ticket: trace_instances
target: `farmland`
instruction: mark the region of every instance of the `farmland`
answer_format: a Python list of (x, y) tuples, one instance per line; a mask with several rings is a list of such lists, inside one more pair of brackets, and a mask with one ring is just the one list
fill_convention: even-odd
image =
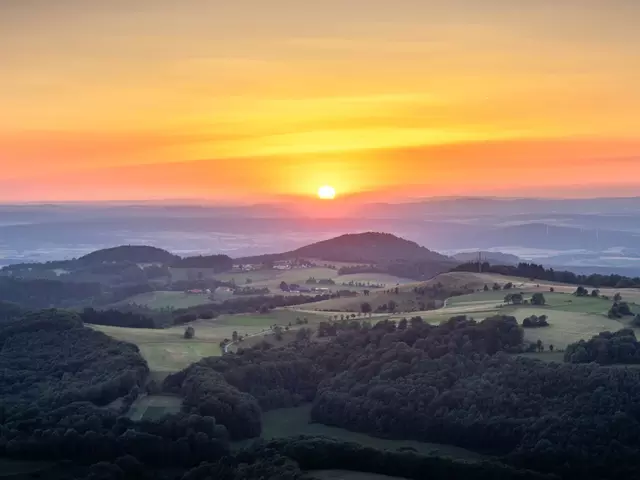
[(311, 313), (302, 314), (293, 310), (277, 309), (268, 314), (252, 314), (224, 315), (214, 319), (207, 320), (203, 319), (190, 323), (195, 331), (195, 337), (191, 339), (184, 339), (185, 325), (172, 327), (164, 329), (142, 329), (95, 325), (90, 326), (118, 339), (136, 344), (147, 361), (151, 370), (157, 372), (174, 372), (182, 369), (204, 357), (222, 355), (220, 342), (225, 339), (231, 339), (234, 331), (244, 337), (269, 332), (272, 325), (276, 324), (284, 327), (290, 323), (295, 324), (297, 317), (306, 317), (311, 327), (326, 317)]
[[(310, 416), (311, 404), (298, 407), (279, 409), (265, 412), (262, 417), (263, 426), (261, 438), (269, 439), (301, 435), (324, 436), (350, 442), (357, 443), (364, 446), (381, 449), (396, 450), (401, 448), (408, 449), (415, 449), (418, 453), (432, 455), (445, 456), (472, 461), (481, 460), (485, 457), (477, 453), (455, 446), (406, 440), (392, 440), (379, 438), (360, 433), (352, 432), (341, 428), (328, 426), (316, 423), (310, 423)], [(237, 442), (236, 446), (241, 447), (252, 441), (246, 440), (241, 442)]]
[[(587, 339), (604, 331), (615, 331), (629, 326), (630, 316), (625, 319), (611, 319), (607, 317), (607, 312), (613, 301), (600, 297), (577, 297), (569, 293), (575, 291), (576, 286), (554, 286), (555, 292), (549, 292), (549, 288), (525, 283), (523, 287), (506, 291), (485, 291), (449, 298), (445, 307), (439, 310), (417, 313), (431, 323), (437, 323), (457, 315), (466, 315), (479, 319), (498, 314), (515, 316), (519, 322), (532, 315), (547, 315), (551, 326), (542, 328), (525, 329), (525, 340), (536, 343), (539, 338), (546, 346), (552, 345), (557, 349), (563, 349), (569, 344), (582, 339)], [(545, 306), (521, 305), (504, 305), (504, 298), (507, 293), (520, 293), (522, 292), (526, 300), (534, 293), (540, 292), (544, 294), (546, 302)], [(630, 302), (631, 310), (640, 314), (640, 306)], [(624, 289), (621, 293), (625, 300), (630, 293)]]
[[(281, 282), (304, 285), (309, 278), (322, 279), (332, 279), (336, 285), (320, 285), (336, 290), (351, 282), (358, 283), (382, 285), (389, 288), (398, 284), (408, 283), (412, 280), (383, 273), (367, 273), (343, 275), (338, 275), (337, 270), (325, 267), (308, 268), (285, 270), (262, 270), (247, 272), (237, 272), (218, 274), (215, 278), (220, 281), (234, 282), (238, 285), (245, 285), (250, 279), (250, 285), (256, 287), (266, 287), (274, 291), (278, 291)], [(349, 288), (360, 289), (368, 288), (363, 286), (359, 287), (354, 286)]]

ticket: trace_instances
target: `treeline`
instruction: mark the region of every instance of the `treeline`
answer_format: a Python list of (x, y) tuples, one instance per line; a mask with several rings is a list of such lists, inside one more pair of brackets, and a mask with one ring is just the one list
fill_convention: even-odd
[(387, 273), (386, 270), (375, 265), (356, 265), (352, 266), (348, 266), (342, 267), (338, 270), (338, 275), (345, 275), (354, 274), (367, 273), (382, 274)]
[(588, 340), (581, 340), (575, 343), (568, 345), (565, 351), (564, 358), (565, 362), (576, 363), (588, 363), (593, 362), (605, 365), (612, 364), (636, 364), (640, 363), (640, 342), (638, 342), (634, 331), (630, 329), (623, 329), (616, 332), (602, 332)]
[(75, 307), (79, 305), (106, 305), (118, 302), (137, 294), (151, 292), (156, 288), (146, 282), (135, 284), (110, 286), (95, 282), (75, 282), (52, 279), (34, 279), (6, 277), (0, 277), (0, 302), (11, 302), (21, 307), (35, 310), (50, 308), (60, 308)]
[(361, 273), (386, 274), (417, 280), (426, 280), (446, 271), (451, 268), (452, 262), (447, 262), (430, 260), (422, 261), (411, 261), (397, 260), (389, 262), (379, 263), (372, 265), (362, 265), (343, 267), (338, 270), (338, 275), (344, 275)]
[(150, 317), (141, 313), (111, 309), (105, 310), (96, 310), (92, 308), (86, 308), (79, 314), (82, 321), (89, 324), (113, 326), (131, 328), (145, 328), (150, 329), (157, 328), (155, 321)]
[(275, 308), (299, 305), (329, 299), (333, 295), (326, 294), (322, 295), (307, 295), (285, 296), (281, 295), (267, 296), (256, 296), (235, 298), (231, 298), (218, 303), (211, 303), (199, 305), (183, 309), (178, 309), (172, 312), (174, 324), (182, 324), (194, 321), (199, 318), (214, 318), (223, 314), (256, 313), (254, 312), (267, 313)]
[(552, 268), (547, 269), (540, 265), (532, 263), (520, 263), (514, 266), (506, 265), (492, 265), (484, 261), (481, 266), (477, 262), (473, 263), (466, 263), (455, 267), (452, 271), (478, 272), (480, 267), (483, 272), (527, 278), (533, 280), (540, 280), (577, 285), (584, 285), (599, 288), (625, 288), (640, 287), (640, 277), (636, 277), (632, 278), (615, 274), (609, 275), (602, 275), (598, 274), (584, 275), (578, 274), (568, 271), (557, 271)]
[(173, 268), (210, 268), (220, 272), (230, 271), (233, 267), (233, 259), (226, 255), (212, 255), (206, 256), (200, 255), (198, 256), (186, 257), (174, 260), (171, 265)]
[[(306, 303), (329, 299), (336, 294), (327, 295), (267, 296), (249, 296), (239, 295), (220, 302), (204, 304), (182, 309), (170, 310), (154, 310), (142, 305), (130, 305), (103, 310), (87, 307), (80, 312), (80, 316), (83, 322), (90, 324), (105, 325), (133, 328), (162, 328), (173, 325), (180, 325), (202, 319), (212, 319), (225, 314), (256, 313), (265, 314), (278, 307), (294, 306)], [(0, 319), (3, 311), (0, 307)]]
[(102, 286), (98, 283), (85, 283), (65, 282), (57, 280), (35, 279), (26, 279), (6, 277), (0, 277), (0, 301), (11, 302), (27, 308), (38, 309), (55, 307), (63, 307), (72, 306), (81, 302), (91, 302), (102, 295), (103, 291)]
[(449, 480), (453, 478), (513, 480), (554, 480), (556, 477), (525, 470), (520, 470), (495, 462), (488, 461), (473, 463), (455, 460), (445, 457), (421, 455), (411, 452), (380, 450), (327, 438), (302, 436), (293, 438), (273, 440), (254, 445), (219, 459), (211, 458), (191, 469), (161, 469), (141, 462), (131, 455), (120, 456), (112, 462), (100, 462), (90, 466), (72, 465), (61, 465), (39, 473), (52, 480), (204, 480), (313, 480), (313, 471), (326, 470), (341, 470), (381, 475), (398, 476), (412, 480), (420, 480), (427, 478), (434, 480)]

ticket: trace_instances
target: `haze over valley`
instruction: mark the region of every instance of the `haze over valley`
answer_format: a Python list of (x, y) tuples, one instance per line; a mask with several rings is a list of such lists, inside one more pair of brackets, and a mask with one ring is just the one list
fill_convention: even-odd
[(315, 218), (292, 203), (234, 206), (142, 203), (126, 204), (37, 204), (0, 206), (0, 263), (5, 265), (20, 262), (57, 260), (78, 257), (97, 249), (126, 244), (154, 245), (183, 255), (223, 253), (235, 257), (291, 250), (316, 241), (331, 238), (347, 232), (384, 231), (409, 239), (447, 255), (479, 251), (511, 254), (521, 259), (556, 267), (568, 267), (582, 273), (608, 271), (635, 275), (640, 273), (640, 198), (627, 198), (552, 200), (475, 198), (427, 199), (419, 202), (369, 204), (357, 207), (339, 205), (333, 208), (330, 216)]

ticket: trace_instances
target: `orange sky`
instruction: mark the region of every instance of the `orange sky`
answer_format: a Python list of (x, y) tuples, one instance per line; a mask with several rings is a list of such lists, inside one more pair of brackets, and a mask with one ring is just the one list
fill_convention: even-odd
[(632, 194), (640, 184), (632, 173), (640, 170), (640, 32), (635, 23), (640, 16), (640, 2), (633, 0), (538, 0), (534, 2), (511, 0), (364, 0), (309, 2), (290, 0), (183, 0), (95, 1), (74, 0), (2, 0), (0, 14), (0, 201), (125, 199), (203, 197), (219, 200), (264, 201), (282, 195), (312, 195), (321, 184), (331, 184), (343, 195), (376, 190), (384, 197), (474, 194), (483, 195), (547, 195)]

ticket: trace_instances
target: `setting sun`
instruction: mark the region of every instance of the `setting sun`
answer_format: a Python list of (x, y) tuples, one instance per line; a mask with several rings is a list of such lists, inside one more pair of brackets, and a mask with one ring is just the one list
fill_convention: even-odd
[(335, 189), (331, 186), (326, 185), (321, 187), (318, 190), (318, 197), (321, 199), (330, 200), (335, 198), (336, 194), (336, 193)]

